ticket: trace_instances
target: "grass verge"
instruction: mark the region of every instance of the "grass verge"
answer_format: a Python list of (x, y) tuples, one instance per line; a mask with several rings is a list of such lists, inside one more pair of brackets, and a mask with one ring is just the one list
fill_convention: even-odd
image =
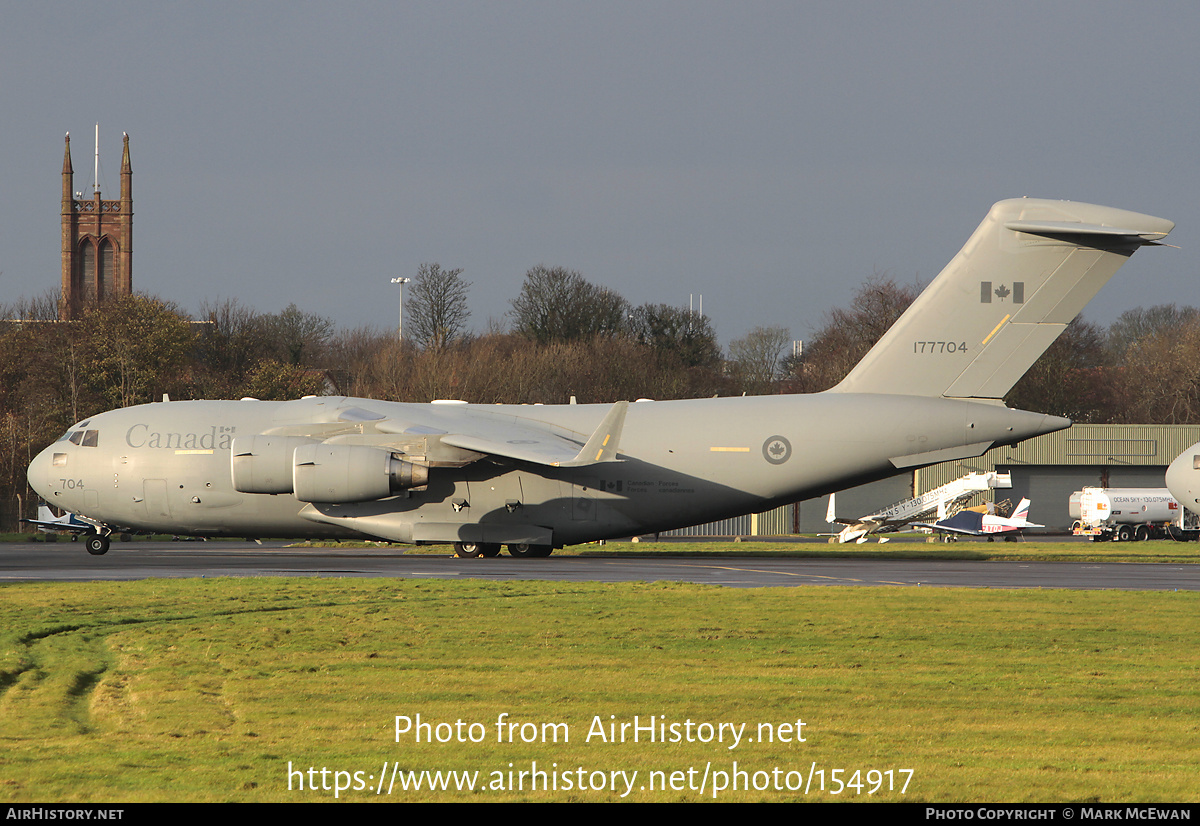
[[(717, 800), (1098, 801), (1188, 801), (1197, 798), (1198, 594), (857, 588), (726, 589), (693, 585), (270, 578), (6, 585), (0, 596), (0, 801), (306, 801), (341, 800), (581, 800), (615, 800), (658, 801), (714, 799), (713, 783), (726, 776)], [(476, 790), (430, 790), (421, 771), (475, 772)], [(679, 742), (632, 742), (634, 718), (677, 730)], [(380, 779), (396, 768), (423, 787), (377, 795)], [(395, 732), (397, 715), (429, 724), (425, 743)], [(517, 726), (498, 743), (498, 719)]]

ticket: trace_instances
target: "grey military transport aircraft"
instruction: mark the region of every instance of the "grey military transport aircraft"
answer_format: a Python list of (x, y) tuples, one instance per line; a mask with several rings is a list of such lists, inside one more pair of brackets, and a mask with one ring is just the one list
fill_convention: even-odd
[(36, 457), (27, 471), (30, 483), (48, 502), (77, 513), (95, 526), (86, 543), (91, 554), (105, 554), (114, 528), (198, 535), (371, 538), (418, 544), (453, 544), (459, 557), (496, 556), (504, 544), (516, 557), (543, 557), (566, 545), (675, 528), (767, 509), (945, 461), (965, 458), (1070, 426), (1069, 419), (1006, 408), (1002, 397), (1138, 247), (1159, 242), (1175, 226), (1170, 221), (1122, 210), (1065, 201), (1014, 199), (997, 203), (958, 254), (840, 384), (823, 393), (592, 405), (478, 405), (455, 401), (414, 404), (339, 397), (312, 397), (291, 401), (184, 401), (149, 404), (106, 412), (78, 423)]
[(1186, 508), (1196, 514), (1200, 514), (1200, 442), (1190, 447), (1172, 461), (1165, 474), (1165, 484), (1172, 497)]

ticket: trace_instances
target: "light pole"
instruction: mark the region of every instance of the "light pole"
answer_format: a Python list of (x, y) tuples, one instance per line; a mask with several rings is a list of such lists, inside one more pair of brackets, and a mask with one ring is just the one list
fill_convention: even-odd
[(397, 333), (398, 341), (402, 342), (403, 304), (403, 286), (412, 280), (406, 277), (391, 278), (391, 283), (400, 285), (399, 311)]

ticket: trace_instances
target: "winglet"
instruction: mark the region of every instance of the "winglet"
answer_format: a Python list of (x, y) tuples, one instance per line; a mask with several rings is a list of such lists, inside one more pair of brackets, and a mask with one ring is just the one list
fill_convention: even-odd
[(553, 463), (559, 467), (577, 467), (615, 460), (623, 425), (628, 408), (628, 401), (617, 401), (612, 407), (580, 451), (573, 460)]

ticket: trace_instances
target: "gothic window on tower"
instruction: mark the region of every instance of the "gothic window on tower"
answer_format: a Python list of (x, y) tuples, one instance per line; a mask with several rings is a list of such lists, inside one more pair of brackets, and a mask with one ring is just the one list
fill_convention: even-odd
[(115, 272), (113, 244), (106, 238), (100, 240), (98, 259), (99, 267), (96, 280), (97, 288), (97, 297), (102, 300), (111, 297), (116, 293), (114, 282)]
[(96, 289), (97, 285), (96, 274), (96, 249), (90, 239), (86, 239), (81, 243), (80, 256), (80, 271), (79, 283), (80, 289), (79, 293), (84, 301), (90, 303), (95, 301), (97, 294)]

